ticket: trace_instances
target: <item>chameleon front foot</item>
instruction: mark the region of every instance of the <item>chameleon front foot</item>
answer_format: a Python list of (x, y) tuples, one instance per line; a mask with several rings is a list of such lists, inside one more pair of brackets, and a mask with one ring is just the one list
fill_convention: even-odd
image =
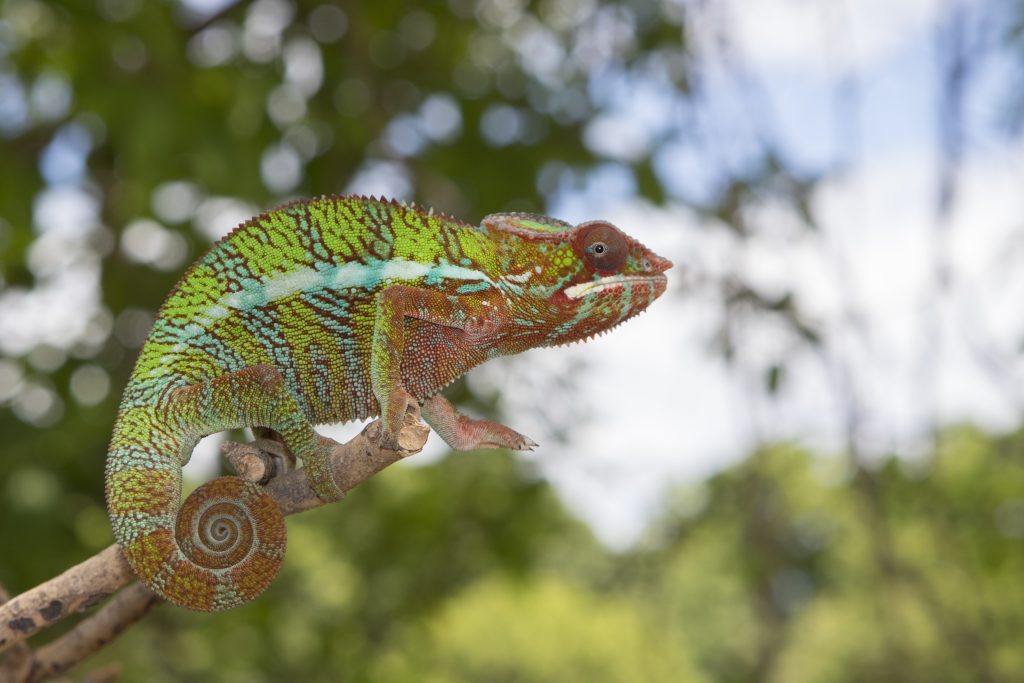
[(531, 439), (506, 426), (491, 420), (471, 418), (460, 413), (445, 399), (440, 395), (436, 395), (423, 402), (422, 411), (423, 418), (446, 443), (455, 450), (471, 450), (485, 448), (503, 448), (522, 451), (533, 451), (538, 445)]

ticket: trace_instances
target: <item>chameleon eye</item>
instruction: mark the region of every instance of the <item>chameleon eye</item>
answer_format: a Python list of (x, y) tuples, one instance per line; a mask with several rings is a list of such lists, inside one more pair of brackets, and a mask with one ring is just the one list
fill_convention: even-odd
[(581, 225), (577, 230), (573, 240), (577, 249), (587, 261), (595, 270), (607, 272), (616, 270), (624, 264), (628, 255), (629, 248), (625, 236), (616, 228), (608, 223), (600, 222), (594, 222)]

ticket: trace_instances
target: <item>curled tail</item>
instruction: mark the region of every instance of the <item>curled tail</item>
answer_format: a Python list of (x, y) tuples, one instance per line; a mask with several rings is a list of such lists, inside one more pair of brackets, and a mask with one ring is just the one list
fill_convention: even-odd
[(202, 611), (219, 611), (236, 607), (257, 597), (277, 575), (284, 557), (286, 533), (282, 512), (264, 488), (237, 477), (220, 477), (200, 486), (182, 503), (181, 455), (190, 451), (195, 441), (179, 435), (154, 409), (135, 407), (122, 411), (115, 428), (106, 468), (106, 499), (115, 538), (137, 576), (151, 590), (179, 606)]

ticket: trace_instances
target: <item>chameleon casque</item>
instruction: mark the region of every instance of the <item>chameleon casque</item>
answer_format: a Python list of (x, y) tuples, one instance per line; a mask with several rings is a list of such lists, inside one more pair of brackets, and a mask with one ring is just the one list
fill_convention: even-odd
[(343, 496), (331, 475), (326, 446), (312, 425), (382, 416), (382, 444), (393, 444), (407, 408), (419, 403), (422, 418), (455, 450), (491, 447), (530, 449), (536, 444), (502, 424), (462, 416), (437, 392), (473, 367), (493, 357), (588, 339), (641, 312), (664, 292), (670, 263), (604, 220), (573, 226), (553, 218), (523, 213), (493, 214), (476, 226), (393, 202), (360, 197), (325, 197), (288, 204), (247, 221), (217, 243), (187, 270), (161, 307), (123, 395), (110, 446), (106, 470), (106, 494), (114, 535), (138, 577), (153, 591), (176, 604), (195, 610), (224, 610), (259, 596), (276, 575), (286, 550), (284, 516), (263, 487), (234, 476), (219, 477), (199, 487), (182, 503), (182, 470), (199, 438), (228, 429), (259, 426), (274, 430), (303, 465), (316, 494), (327, 502)]

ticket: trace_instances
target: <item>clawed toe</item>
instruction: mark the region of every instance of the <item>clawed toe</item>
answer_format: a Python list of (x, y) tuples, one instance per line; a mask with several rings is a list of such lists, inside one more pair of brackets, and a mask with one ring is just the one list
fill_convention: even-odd
[(531, 439), (521, 434), (521, 445), (515, 450), (528, 451), (534, 451), (539, 445)]

